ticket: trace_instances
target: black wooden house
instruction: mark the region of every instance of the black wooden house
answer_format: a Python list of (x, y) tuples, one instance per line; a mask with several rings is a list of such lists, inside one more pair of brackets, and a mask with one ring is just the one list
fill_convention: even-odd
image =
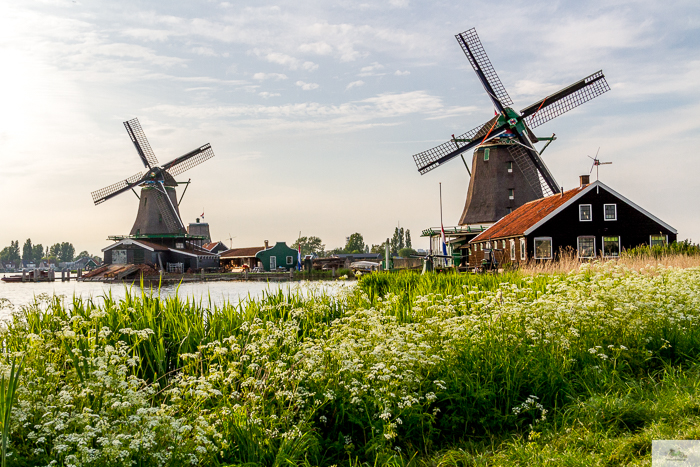
[(530, 260), (554, 260), (561, 250), (573, 251), (579, 259), (612, 258), (618, 257), (623, 250), (642, 245), (666, 244), (677, 240), (677, 230), (599, 181), (588, 184), (588, 176), (582, 176), (580, 187), (527, 203), (504, 217), (470, 241), (470, 267), (479, 267), (487, 254), (494, 254), (498, 263), (517, 263)]

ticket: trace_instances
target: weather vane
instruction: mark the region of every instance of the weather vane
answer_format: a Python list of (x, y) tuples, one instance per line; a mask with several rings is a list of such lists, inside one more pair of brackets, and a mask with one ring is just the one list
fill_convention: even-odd
[(595, 167), (596, 169), (596, 181), (598, 181), (599, 177), (599, 166), (602, 165), (608, 165), (613, 163), (611, 162), (602, 162), (598, 159), (598, 155), (600, 148), (601, 147), (599, 147), (594, 158), (589, 156), (586, 156), (593, 160), (593, 163), (589, 173), (592, 173), (593, 168)]

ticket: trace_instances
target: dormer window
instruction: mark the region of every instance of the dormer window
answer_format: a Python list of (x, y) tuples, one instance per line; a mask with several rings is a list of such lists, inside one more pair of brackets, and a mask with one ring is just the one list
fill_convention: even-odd
[(605, 204), (604, 207), (604, 217), (605, 221), (613, 221), (617, 220), (617, 217), (616, 204)]
[(579, 220), (583, 222), (584, 221), (592, 221), (592, 205), (590, 204), (580, 204), (579, 207)]

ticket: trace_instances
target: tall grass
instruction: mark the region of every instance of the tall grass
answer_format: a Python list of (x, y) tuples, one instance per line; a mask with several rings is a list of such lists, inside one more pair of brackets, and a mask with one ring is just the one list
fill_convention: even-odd
[(652, 397), (646, 387), (682, 379), (700, 356), (700, 270), (648, 266), (634, 270), (613, 262), (584, 265), (565, 274), (531, 275), (514, 272), (502, 275), (382, 273), (363, 276), (354, 288), (341, 287), (333, 291), (291, 289), (265, 293), (261, 298), (220, 305), (179, 296), (161, 297), (156, 290), (133, 289), (120, 301), (107, 294), (100, 304), (88, 298), (39, 298), (13, 315), (2, 335), (8, 348), (24, 349), (24, 373), (11, 423), (10, 439), (18, 465), (47, 465), (53, 460), (64, 465), (412, 465), (474, 465), (480, 458), (485, 465), (515, 465), (517, 457), (533, 459), (537, 436), (560, 427), (576, 428), (576, 420), (601, 419), (600, 429), (634, 432), (655, 423), (653, 413), (635, 409), (630, 388), (640, 387), (639, 398)]

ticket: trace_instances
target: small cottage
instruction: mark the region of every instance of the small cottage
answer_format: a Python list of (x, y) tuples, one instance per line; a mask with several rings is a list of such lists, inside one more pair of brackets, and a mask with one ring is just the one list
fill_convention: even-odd
[(561, 250), (571, 250), (579, 259), (612, 258), (618, 257), (623, 250), (641, 245), (658, 245), (676, 242), (678, 232), (671, 226), (599, 181), (588, 183), (588, 176), (582, 176), (580, 187), (527, 203), (508, 214), (469, 242), (470, 251), (469, 260), (470, 267), (479, 267), (486, 256), (493, 254), (499, 264), (526, 262), (530, 259), (541, 260), (554, 260)]
[(220, 264), (223, 269), (228, 270), (245, 267), (250, 268), (263, 266), (256, 256), (257, 253), (264, 250), (265, 246), (258, 246), (254, 247), (232, 248), (220, 254)]
[(293, 269), (297, 267), (298, 261), (298, 251), (287, 246), (285, 242), (277, 242), (275, 246), (258, 252), (255, 256), (262, 264), (265, 271), (275, 271), (281, 269)]

